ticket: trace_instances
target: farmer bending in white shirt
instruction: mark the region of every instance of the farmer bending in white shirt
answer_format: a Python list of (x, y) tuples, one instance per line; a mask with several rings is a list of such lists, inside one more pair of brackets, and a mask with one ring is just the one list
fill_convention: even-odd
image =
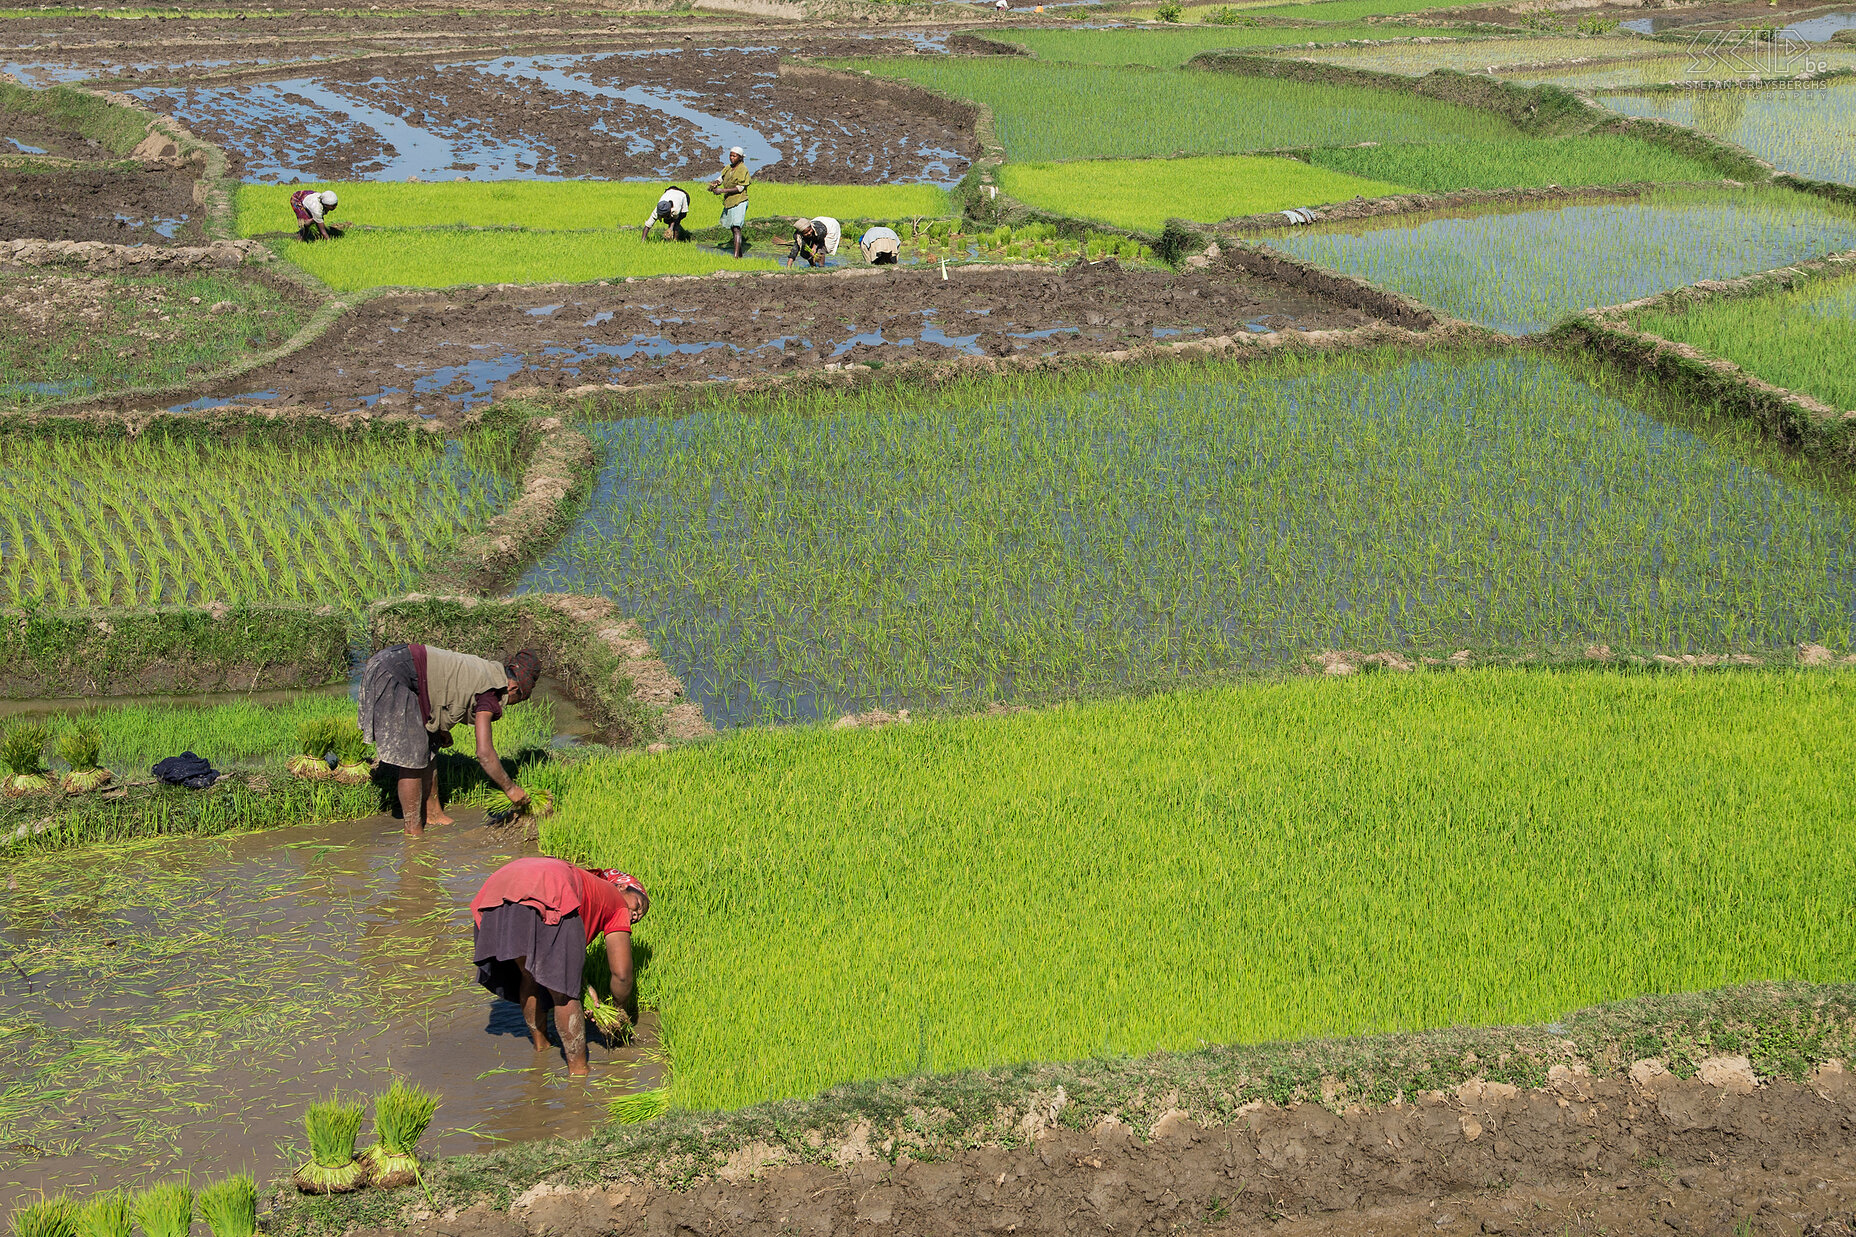
[(797, 258), (804, 258), (810, 266), (820, 266), (825, 255), (835, 255), (841, 239), (841, 225), (836, 218), (820, 216), (796, 222), (793, 248), (788, 256), (786, 264), (789, 269)]
[(641, 239), (648, 241), (652, 228), (659, 222), (666, 224), (666, 230), (676, 241), (687, 241), (690, 236), (682, 224), (690, 211), (690, 200), (687, 192), (673, 185), (662, 194), (641, 229)]
[(900, 249), (900, 237), (893, 229), (881, 225), (869, 228), (859, 239), (859, 244), (867, 263), (873, 265), (898, 264)]

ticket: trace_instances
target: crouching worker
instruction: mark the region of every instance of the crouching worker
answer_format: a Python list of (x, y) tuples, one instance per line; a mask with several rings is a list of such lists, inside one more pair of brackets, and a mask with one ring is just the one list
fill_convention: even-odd
[(547, 1051), (546, 1015), (550, 1008), (571, 1075), (588, 1073), (586, 1017), (581, 999), (588, 946), (603, 932), (610, 977), (608, 995), (616, 1008), (625, 1009), (633, 998), (634, 980), (630, 931), (649, 909), (649, 896), (638, 879), (613, 869), (584, 869), (554, 857), (531, 857), (514, 860), (490, 875), (470, 905), (476, 925), (473, 955), (480, 984), (500, 998), (519, 1003), (535, 1050)]
[(658, 201), (641, 229), (641, 239), (648, 241), (652, 229), (659, 221), (665, 224), (667, 233), (676, 241), (687, 241), (690, 235), (683, 226), (683, 222), (690, 212), (690, 200), (687, 192), (674, 185), (665, 191)]
[(359, 720), (363, 734), (395, 780), (407, 836), (421, 836), (427, 824), (448, 825), (454, 822), (442, 809), (437, 786), (437, 751), (450, 745), (452, 726), (468, 721), (474, 728), (476, 757), (486, 776), (517, 806), (527, 802), (528, 795), (506, 772), (494, 748), (492, 725), (509, 705), (523, 702), (532, 694), (539, 672), (539, 656), (534, 650), (521, 650), (508, 665), (419, 643), (390, 646), (373, 655), (363, 671), (359, 695)]
[(325, 213), (338, 205), (338, 195), (332, 190), (299, 190), (292, 194), (290, 201), (298, 226), (300, 239), (305, 242), (311, 242), (317, 239), (318, 233), (323, 240), (332, 239), (325, 222)]
[(821, 266), (824, 256), (835, 255), (841, 241), (841, 225), (837, 219), (830, 217), (800, 219), (796, 224), (793, 245), (785, 265), (790, 269), (796, 260), (802, 258), (811, 266)]
[(885, 226), (876, 226), (867, 230), (859, 239), (859, 244), (867, 263), (871, 265), (898, 264), (900, 251), (900, 237), (894, 230)]

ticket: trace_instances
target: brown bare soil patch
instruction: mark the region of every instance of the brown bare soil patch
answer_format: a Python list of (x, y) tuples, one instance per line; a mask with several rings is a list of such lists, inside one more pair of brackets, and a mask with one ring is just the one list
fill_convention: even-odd
[(1265, 331), (1304, 332), (1366, 326), (1374, 316), (1331, 299), (1217, 264), (1180, 274), (1124, 268), (1111, 261), (1077, 268), (950, 268), (945, 281), (936, 268), (881, 268), (841, 273), (646, 280), (628, 284), (461, 290), (381, 296), (362, 305), (308, 349), (207, 394), (226, 399), (263, 394), (262, 403), (454, 416), (511, 391), (725, 378), (822, 369), (829, 365), (947, 359), (963, 356), (1036, 356), (1124, 350), (1137, 344)]
[(194, 202), (192, 175), (167, 169), (77, 168), (52, 169), (0, 167), (0, 240), (27, 238), (162, 245), (198, 243), (202, 240), (203, 210)]

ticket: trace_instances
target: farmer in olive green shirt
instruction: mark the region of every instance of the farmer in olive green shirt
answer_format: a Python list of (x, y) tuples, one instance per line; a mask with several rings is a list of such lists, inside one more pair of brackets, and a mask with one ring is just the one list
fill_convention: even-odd
[(718, 178), (709, 184), (709, 192), (723, 196), (721, 226), (732, 229), (733, 257), (742, 258), (744, 248), (743, 235), (751, 176), (746, 166), (743, 148), (735, 145), (728, 153), (728, 166)]

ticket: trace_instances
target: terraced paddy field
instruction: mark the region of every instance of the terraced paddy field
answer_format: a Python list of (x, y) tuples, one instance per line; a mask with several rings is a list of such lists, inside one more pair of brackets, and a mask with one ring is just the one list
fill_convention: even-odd
[(1727, 278), (1844, 250), (1856, 242), (1856, 211), (1788, 191), (1691, 190), (1656, 193), (1634, 202), (1569, 203), (1544, 209), (1498, 210), (1475, 214), (1420, 215), (1283, 230), (1267, 242), (1294, 256), (1357, 275), (1415, 297), (1456, 316), (1502, 332), (1521, 335), (1542, 331), (1580, 309), (1621, 303), (1704, 279)]
[(1213, 50), (1267, 48), (1315, 43), (1330, 44), (1359, 39), (1381, 40), (1445, 36), (1453, 33), (1452, 28), (1440, 26), (1344, 23), (1320, 26), (1284, 25), (1160, 27), (1146, 26), (1127, 29), (1063, 29), (1041, 28), (1015, 29), (1001, 32), (996, 38), (1023, 46), (1040, 59), (1047, 61), (1112, 65), (1141, 64), (1167, 68), (1178, 67), (1201, 52)]
[(1582, 649), (1595, 643), (1688, 652), (1850, 641), (1856, 593), (1846, 498), (1776, 459), (1751, 464), (1735, 434), (1656, 419), (1670, 412), (1654, 393), (1532, 356), (1446, 352), (1252, 364), (1117, 380), (1027, 378), (966, 383), (933, 395), (778, 401), (741, 416), (721, 406), (672, 418), (636, 417), (596, 428), (610, 459), (585, 516), (527, 578), (526, 588), (605, 593), (638, 617), (714, 723), (820, 719), (874, 707), (969, 708), (1295, 664), (1324, 649), (1353, 647), (1446, 655), (1462, 646)]
[(1606, 107), (1625, 115), (1650, 117), (1685, 125), (1737, 144), (1782, 170), (1809, 178), (1847, 184), (1856, 183), (1856, 81), (1833, 80), (1815, 84), (1755, 89), (1640, 94), (1608, 93), (1601, 97)]

